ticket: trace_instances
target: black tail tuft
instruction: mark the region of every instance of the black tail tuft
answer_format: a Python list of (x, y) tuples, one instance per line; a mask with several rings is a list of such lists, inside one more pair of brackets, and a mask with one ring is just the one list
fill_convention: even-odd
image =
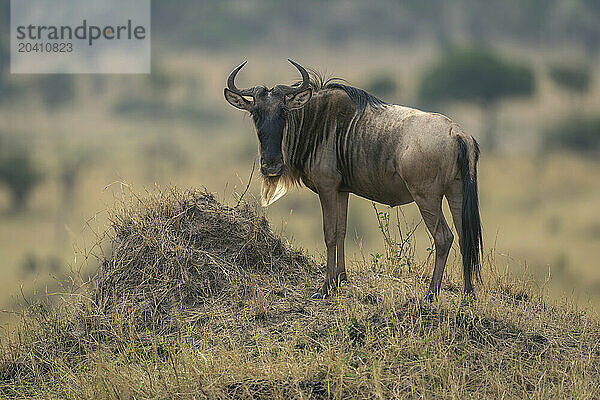
[(473, 175), (471, 175), (469, 165), (469, 155), (468, 146), (460, 136), (458, 139), (459, 149), (457, 162), (462, 174), (463, 183), (462, 226), (463, 245), (461, 249), (463, 264), (464, 277), (472, 282), (474, 278), (481, 281), (480, 268), (481, 255), (483, 251), (482, 229), (479, 208), (477, 181), (477, 166), (480, 150), (477, 142), (473, 138), (475, 158)]

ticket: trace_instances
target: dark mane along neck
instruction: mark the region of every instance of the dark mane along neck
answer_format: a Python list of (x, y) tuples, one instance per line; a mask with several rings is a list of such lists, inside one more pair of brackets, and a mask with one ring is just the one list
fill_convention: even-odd
[(373, 95), (361, 89), (341, 83), (339, 78), (325, 80), (319, 75), (313, 74), (310, 85), (313, 90), (313, 98), (301, 109), (289, 111), (286, 120), (286, 131), (283, 138), (284, 160), (290, 178), (298, 182), (310, 168), (317, 152), (321, 149), (324, 142), (329, 140), (331, 135), (335, 135), (336, 140), (333, 142), (339, 157), (342, 157), (340, 142), (344, 140), (352, 119), (360, 118), (368, 107), (375, 109), (384, 107), (388, 104)]
[(388, 104), (386, 102), (369, 93), (362, 89), (354, 87), (339, 83), (330, 83), (325, 86), (326, 89), (339, 89), (344, 91), (348, 96), (352, 102), (357, 108), (359, 115), (363, 114), (367, 106), (374, 108), (379, 108)]
[[(367, 106), (374, 108), (379, 108), (388, 104), (382, 100), (362, 89), (347, 85), (345, 80), (342, 78), (334, 77), (326, 78), (325, 75), (313, 69), (309, 68), (310, 80), (309, 84), (315, 94), (327, 89), (335, 90), (336, 89), (344, 91), (349, 98), (356, 107), (360, 116), (364, 112)], [(299, 81), (294, 85), (300, 85)]]

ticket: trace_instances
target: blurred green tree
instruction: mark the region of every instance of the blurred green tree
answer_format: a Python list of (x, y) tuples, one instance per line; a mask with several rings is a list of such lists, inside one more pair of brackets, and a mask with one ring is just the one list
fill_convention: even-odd
[(543, 135), (545, 147), (552, 149), (565, 149), (589, 155), (595, 155), (600, 154), (600, 116), (572, 116), (546, 130)]
[(68, 74), (51, 74), (49, 75), (44, 75), (37, 80), (37, 85), (45, 105), (50, 109), (57, 109), (63, 107), (72, 102), (75, 96), (75, 84), (73, 76)]
[(588, 91), (590, 87), (592, 78), (589, 67), (582, 65), (554, 65), (550, 67), (550, 78), (559, 86), (573, 93), (582, 94)]
[(423, 76), (418, 89), (420, 100), (426, 104), (432, 104), (445, 101), (461, 101), (474, 103), (482, 107), (486, 118), (482, 145), (489, 151), (493, 151), (496, 146), (496, 125), (498, 104), (502, 99), (520, 96), (531, 96), (535, 90), (535, 84), (533, 70), (527, 66), (506, 61), (501, 58), (490, 50), (478, 47), (471, 48), (455, 48), (447, 51), (435, 65), (428, 71)]
[(34, 187), (41, 181), (42, 177), (41, 173), (34, 163), (30, 153), (26, 150), (20, 149), (4, 149), (0, 155), (0, 183), (3, 183), (10, 191), (12, 198), (12, 212), (16, 213), (23, 210), (26, 207), (28, 199)]

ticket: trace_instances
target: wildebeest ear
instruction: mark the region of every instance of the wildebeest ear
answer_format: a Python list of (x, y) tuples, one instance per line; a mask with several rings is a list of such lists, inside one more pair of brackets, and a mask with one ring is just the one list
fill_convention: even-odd
[(249, 111), (253, 104), (242, 96), (232, 91), (225, 87), (224, 91), (224, 95), (229, 104), (239, 109), (245, 110)]
[(290, 109), (294, 109), (302, 107), (311, 99), (312, 95), (312, 90), (313, 89), (309, 88), (305, 90), (297, 93), (291, 96), (286, 102), (286, 103)]

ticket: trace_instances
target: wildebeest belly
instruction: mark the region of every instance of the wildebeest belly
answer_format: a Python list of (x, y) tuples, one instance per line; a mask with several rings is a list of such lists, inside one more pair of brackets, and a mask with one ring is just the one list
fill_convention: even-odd
[(395, 173), (385, 175), (376, 173), (371, 176), (351, 182), (347, 185), (343, 184), (340, 190), (349, 192), (367, 199), (391, 206), (395, 206), (410, 203), (414, 200), (407, 187), (403, 179)]
[(375, 135), (371, 132), (364, 130), (356, 133), (352, 146), (348, 150), (347, 157), (350, 161), (338, 164), (338, 169), (343, 177), (342, 182), (346, 190), (359, 196), (387, 205), (394, 206), (409, 203), (414, 201), (401, 174), (397, 159), (396, 151), (398, 147), (397, 136), (382, 133)]

